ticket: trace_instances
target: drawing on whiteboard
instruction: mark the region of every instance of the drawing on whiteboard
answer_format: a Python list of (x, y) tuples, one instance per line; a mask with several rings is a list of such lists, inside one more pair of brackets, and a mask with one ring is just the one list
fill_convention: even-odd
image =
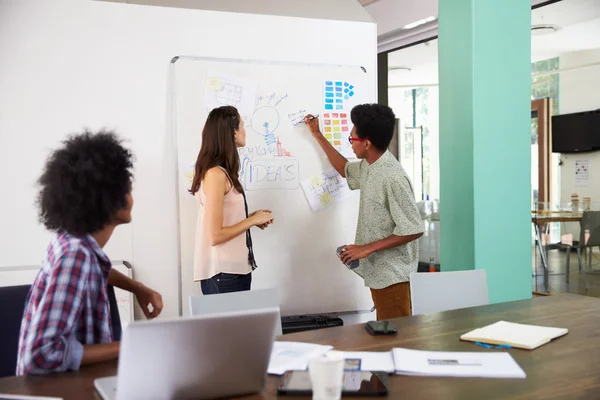
[(324, 83), (324, 110), (337, 111), (345, 110), (345, 103), (355, 95), (355, 87), (348, 82), (331, 80), (326, 80)]
[(340, 176), (334, 168), (320, 173), (313, 175), (308, 178), (303, 180), (301, 184), (312, 211), (316, 212), (323, 210), (335, 202), (341, 202), (351, 197), (352, 193), (348, 187), (346, 180)]
[(272, 145), (276, 144), (275, 132), (279, 126), (280, 121), (279, 118), (279, 112), (274, 107), (268, 106), (262, 106), (255, 109), (252, 116), (251, 127), (254, 132), (265, 137), (265, 143), (268, 145)]
[(288, 113), (288, 118), (292, 126), (296, 126), (301, 122), (303, 121), (306, 114), (307, 114), (307, 110), (305, 109), (300, 109), (300, 110), (290, 113)]
[(286, 149), (282, 147), (282, 143), (280, 141), (279, 137), (277, 137), (277, 156), (280, 157), (289, 157), (292, 155)]
[(227, 105), (236, 107), (242, 118), (247, 119), (251, 116), (253, 111), (258, 89), (258, 84), (249, 80), (235, 77), (226, 77), (218, 73), (210, 73), (209, 71), (206, 81), (204, 97), (205, 106), (209, 112), (213, 109), (222, 106)]
[(297, 159), (289, 157), (284, 158), (262, 159), (253, 160), (245, 159), (243, 169), (244, 169), (243, 180), (244, 187), (247, 191), (264, 190), (296, 190), (299, 186), (299, 163)]

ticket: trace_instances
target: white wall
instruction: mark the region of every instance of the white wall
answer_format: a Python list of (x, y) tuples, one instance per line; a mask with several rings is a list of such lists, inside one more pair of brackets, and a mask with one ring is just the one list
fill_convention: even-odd
[(167, 106), (169, 61), (176, 55), (227, 57), (362, 65), (374, 72), (376, 65), (376, 26), (370, 23), (357, 23), (153, 7), (85, 0), (0, 0), (0, 180), (2, 187), (0, 206), (0, 241), (3, 253), (12, 255), (0, 259), (11, 265), (37, 264), (44, 254), (48, 236), (36, 221), (36, 211), (32, 200), (35, 194), (35, 180), (41, 171), (47, 151), (68, 133), (78, 132), (85, 126), (95, 129), (102, 127), (116, 128), (129, 141), (137, 157), (134, 190), (135, 202), (132, 225), (121, 229), (108, 255), (131, 261), (137, 278), (162, 293), (165, 304), (164, 317), (177, 315), (177, 240), (175, 170), (172, 142), (168, 132)]
[[(588, 153), (576, 154), (561, 154), (562, 165), (561, 170), (561, 203), (568, 203), (572, 193), (579, 193), (580, 198), (587, 196), (592, 196), (592, 202), (600, 204), (600, 187), (598, 183), (600, 178), (600, 151)], [(600, 96), (597, 89), (600, 81), (600, 65), (561, 73), (559, 79), (559, 102), (560, 114), (563, 114), (600, 109)], [(565, 69), (600, 62), (600, 49), (570, 53), (560, 56), (560, 68)], [(574, 166), (576, 159), (590, 159), (590, 185), (586, 187), (575, 187)], [(566, 231), (575, 235), (574, 239), (579, 241), (579, 229), (573, 224), (569, 224)]]

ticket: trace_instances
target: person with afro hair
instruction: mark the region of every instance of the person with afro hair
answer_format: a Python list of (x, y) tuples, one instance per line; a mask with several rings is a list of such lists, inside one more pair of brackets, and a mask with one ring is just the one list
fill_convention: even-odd
[(423, 235), (424, 224), (416, 205), (415, 195), (410, 180), (399, 162), (388, 150), (395, 128), (395, 116), (391, 108), (378, 104), (360, 104), (351, 109), (350, 117), (353, 125), (349, 138), (349, 143), (359, 162), (350, 162), (332, 146), (320, 131), (318, 118), (307, 114), (305, 121), (313, 136), (324, 150), (330, 162), (340, 175), (346, 178), (350, 190), (360, 190), (360, 202), (355, 244), (339, 246), (339, 258), (365, 280), (365, 285), (370, 288), (378, 320), (386, 320), (411, 315), (411, 301), (409, 281), (410, 274), (417, 271), (419, 248), (417, 239)]
[(133, 156), (113, 132), (102, 131), (95, 133), (86, 132), (72, 136), (63, 142), (61, 147), (50, 154), (38, 183), (40, 188), (37, 201), (41, 223), (55, 234), (48, 247), (44, 260), (27, 297), (20, 333), (16, 375), (23, 375), (78, 370), (82, 365), (98, 363), (118, 358), (119, 346), (116, 336), (120, 336), (113, 326), (109, 301), (114, 286), (133, 293), (148, 319), (159, 315), (163, 307), (161, 295), (155, 291), (113, 269), (109, 259), (103, 250), (116, 227), (130, 222), (133, 200), (131, 195)]

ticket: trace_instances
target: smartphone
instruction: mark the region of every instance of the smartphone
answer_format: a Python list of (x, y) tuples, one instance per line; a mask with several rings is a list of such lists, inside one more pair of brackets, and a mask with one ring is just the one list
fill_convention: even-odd
[[(384, 372), (345, 371), (343, 376), (342, 391), (342, 396), (365, 397), (386, 396), (388, 393), (388, 374)], [(278, 395), (301, 396), (312, 396), (312, 387), (308, 371), (288, 371), (283, 376), (278, 387)]]
[(384, 335), (397, 334), (397, 329), (392, 322), (388, 321), (370, 321), (365, 325), (365, 329), (372, 335)]
[[(355, 260), (348, 264), (343, 264), (347, 266), (347, 268), (352, 269), (350, 270), (357, 268), (359, 265), (359, 260)], [(341, 246), (337, 248), (336, 253), (339, 259), (340, 258), (341, 260), (340, 256), (343, 246)]]

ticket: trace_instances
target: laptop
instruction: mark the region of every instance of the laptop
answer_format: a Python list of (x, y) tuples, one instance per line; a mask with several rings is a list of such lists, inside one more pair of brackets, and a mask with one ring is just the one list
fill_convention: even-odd
[(159, 399), (209, 399), (259, 393), (264, 387), (277, 324), (279, 323), (279, 307), (222, 313), (160, 321), (142, 321), (129, 324), (124, 331), (120, 352), (117, 377), (97, 378), (94, 382), (95, 387), (104, 400)]

